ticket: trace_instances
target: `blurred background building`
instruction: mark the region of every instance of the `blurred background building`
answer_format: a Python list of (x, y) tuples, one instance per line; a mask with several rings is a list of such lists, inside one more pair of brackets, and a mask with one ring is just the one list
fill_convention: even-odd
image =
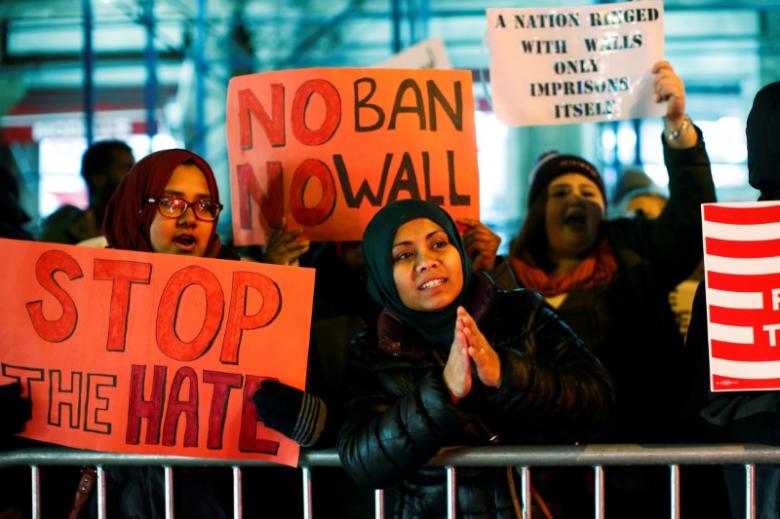
[[(315, 66), (372, 66), (415, 43), (433, 37), (442, 38), (453, 67), (473, 70), (480, 166), (482, 218), (506, 235), (513, 232), (524, 215), (527, 175), (540, 152), (550, 148), (581, 154), (601, 167), (609, 186), (626, 166), (639, 166), (662, 186), (666, 183), (660, 140), (661, 121), (649, 119), (608, 123), (530, 128), (508, 128), (499, 123), (490, 109), (485, 8), (495, 7), (575, 6), (587, 2), (566, 0), (273, 0), (3, 0), (0, 4), (0, 159), (17, 173), (23, 184), (22, 203), (33, 219), (31, 230), (62, 203), (86, 206), (86, 192), (79, 173), (80, 158), (88, 142), (109, 138), (126, 139), (138, 159), (153, 150), (182, 145), (203, 155), (214, 167), (224, 194), (229, 194), (225, 132), (225, 95), (229, 77), (242, 73)], [(754, 200), (756, 195), (747, 184), (744, 126), (752, 98), (761, 85), (780, 79), (780, 3), (757, 0), (666, 0), (665, 5), (666, 55), (686, 82), (691, 116), (705, 132), (720, 200)], [(220, 231), (229, 238), (229, 219), (222, 219)]]

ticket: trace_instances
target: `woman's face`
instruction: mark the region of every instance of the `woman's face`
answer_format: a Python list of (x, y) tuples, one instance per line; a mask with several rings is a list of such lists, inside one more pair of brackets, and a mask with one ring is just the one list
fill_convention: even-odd
[(597, 184), (579, 173), (567, 173), (554, 179), (547, 187), (547, 200), (545, 208), (545, 225), (549, 246), (549, 256), (554, 261), (561, 259), (579, 257), (594, 245), (598, 235), (599, 227), (604, 215), (605, 203)]
[[(163, 216), (155, 206), (155, 215), (150, 228), (150, 238), (152, 247), (155, 252), (189, 255), (201, 257), (205, 254), (215, 222), (199, 220), (195, 216), (193, 207), (189, 206), (183, 214), (175, 218)], [(204, 174), (201, 169), (192, 164), (182, 164), (175, 168), (165, 188), (161, 197), (175, 197), (191, 202), (211, 198), (209, 188)]]
[(402, 224), (396, 232), (392, 248), (393, 268), (393, 277), (400, 299), (405, 306), (412, 310), (433, 311), (445, 308), (457, 298), (463, 287), (463, 273), (460, 252), (450, 241), (448, 236), (441, 226), (426, 218), (418, 218)]

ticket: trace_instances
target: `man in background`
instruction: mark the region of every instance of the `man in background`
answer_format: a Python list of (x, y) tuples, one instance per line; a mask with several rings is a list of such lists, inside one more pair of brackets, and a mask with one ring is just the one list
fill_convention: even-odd
[(89, 199), (89, 205), (85, 211), (70, 204), (60, 207), (45, 220), (40, 236), (41, 241), (69, 244), (76, 244), (102, 235), (102, 224), (106, 206), (113, 192), (135, 163), (131, 148), (124, 142), (117, 140), (107, 140), (94, 143), (87, 149), (82, 158), (81, 173), (87, 187)]

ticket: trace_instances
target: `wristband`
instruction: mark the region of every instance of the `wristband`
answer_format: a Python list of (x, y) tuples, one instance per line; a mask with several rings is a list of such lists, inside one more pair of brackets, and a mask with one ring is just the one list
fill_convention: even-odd
[(669, 141), (675, 141), (679, 140), (681, 136), (687, 129), (692, 124), (689, 117), (685, 114), (683, 121), (679, 127), (670, 131), (665, 129), (666, 137)]

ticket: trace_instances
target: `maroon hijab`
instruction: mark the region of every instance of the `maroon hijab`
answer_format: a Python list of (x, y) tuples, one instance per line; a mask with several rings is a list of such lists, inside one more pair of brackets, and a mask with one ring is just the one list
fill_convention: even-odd
[[(157, 211), (157, 205), (146, 203), (148, 197), (160, 198), (175, 168), (186, 162), (194, 164), (204, 173), (212, 200), (219, 203), (219, 194), (215, 178), (212, 170), (206, 161), (194, 153), (181, 149), (170, 149), (153, 153), (136, 163), (114, 192), (108, 204), (103, 224), (109, 248), (153, 252), (149, 230)], [(217, 233), (215, 220), (205, 257), (217, 257), (222, 247)]]

